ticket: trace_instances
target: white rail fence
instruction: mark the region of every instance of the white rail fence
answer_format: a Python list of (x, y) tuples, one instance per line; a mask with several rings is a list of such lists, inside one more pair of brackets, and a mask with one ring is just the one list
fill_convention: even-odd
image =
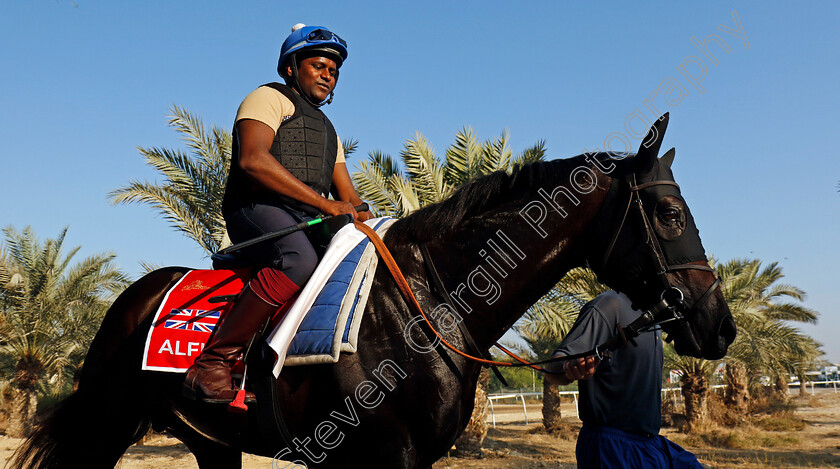
[[(490, 402), (492, 424), (495, 429), (496, 425), (496, 401), (512, 399), (521, 403), (522, 409), (526, 424), (531, 423), (528, 414), (528, 405), (526, 402), (526, 397), (538, 397), (541, 401), (543, 392), (513, 392), (487, 395)], [(833, 381), (808, 381), (805, 383), (806, 387), (810, 384), (812, 396), (815, 392), (815, 387), (818, 386), (826, 389), (833, 388), (834, 393), (838, 393), (838, 384), (840, 384), (840, 380)], [(680, 387), (662, 388), (663, 398), (663, 402), (669, 398), (675, 401), (682, 395)], [(559, 396), (572, 396), (576, 417), (579, 417), (578, 398), (578, 391), (561, 391)], [(712, 390), (721, 390), (725, 388), (725, 385), (715, 385), (710, 387)], [(530, 403), (532, 411), (535, 408), (541, 409), (541, 403)], [(800, 386), (800, 382), (794, 382), (789, 384), (790, 388)]]
[[(526, 424), (530, 423), (527, 412), (527, 405), (525, 399), (526, 396), (538, 396), (541, 400), (543, 393), (541, 392), (518, 392), (516, 393), (509, 393), (488, 395), (489, 403), (490, 401), (492, 422), (494, 429), (496, 426), (496, 417), (494, 401), (505, 399), (518, 399), (522, 405), (522, 411), (524, 415)], [(576, 415), (578, 416), (578, 391), (561, 391), (559, 394), (563, 396), (571, 395), (573, 397)], [(532, 404), (532, 408), (535, 407), (541, 408), (541, 404)]]
[[(811, 394), (814, 395), (815, 393), (815, 386), (819, 386), (823, 388), (828, 389), (830, 384), (833, 388), (834, 393), (838, 393), (838, 384), (840, 384), (840, 380), (835, 380), (831, 381), (805, 381), (806, 391), (809, 384), (811, 387)], [(790, 388), (791, 387), (801, 386), (801, 383), (797, 381), (789, 384)]]

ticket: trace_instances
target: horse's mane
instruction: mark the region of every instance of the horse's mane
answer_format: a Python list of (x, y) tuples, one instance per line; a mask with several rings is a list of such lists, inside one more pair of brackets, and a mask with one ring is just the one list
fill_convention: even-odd
[[(575, 168), (586, 165), (583, 154), (572, 158), (531, 163), (515, 168), (510, 174), (500, 171), (476, 178), (458, 188), (447, 199), (424, 207), (395, 222), (389, 230), (387, 236), (391, 240), (401, 242), (424, 242), (445, 236), (459, 226), (463, 220), (477, 215), (504, 202), (513, 200), (525, 194), (533, 193), (537, 188), (568, 181), (568, 177)], [(601, 159), (609, 157), (606, 153), (597, 153), (594, 157)]]

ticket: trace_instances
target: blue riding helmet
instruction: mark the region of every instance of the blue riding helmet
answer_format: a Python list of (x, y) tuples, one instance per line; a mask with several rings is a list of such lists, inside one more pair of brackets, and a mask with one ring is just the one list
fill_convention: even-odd
[(348, 55), (347, 42), (324, 26), (303, 26), (291, 33), (282, 44), (281, 51), (278, 62), (278, 73), (281, 77), (285, 76), (283, 72), (283, 67), (286, 61), (296, 53), (303, 50), (322, 50), (340, 60), (336, 61), (339, 68)]

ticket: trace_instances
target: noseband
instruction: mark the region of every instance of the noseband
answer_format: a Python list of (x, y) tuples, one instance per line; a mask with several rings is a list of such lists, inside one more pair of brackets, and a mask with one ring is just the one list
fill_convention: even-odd
[[(640, 332), (665, 323), (676, 321), (686, 327), (686, 315), (690, 316), (695, 313), (700, 304), (707, 300), (712, 293), (721, 283), (719, 276), (712, 267), (687, 263), (679, 264), (668, 264), (660, 242), (644, 209), (644, 204), (640, 195), (641, 191), (650, 187), (661, 185), (670, 185), (679, 189), (679, 185), (675, 181), (659, 180), (637, 184), (635, 172), (632, 176), (632, 181), (628, 181), (630, 196), (622, 218), (618, 228), (612, 236), (600, 265), (605, 266), (625, 225), (632, 206), (637, 208), (641, 218), (646, 238), (645, 243), (653, 261), (658, 270), (656, 275), (661, 284), (660, 303), (644, 313), (633, 325), (639, 322), (638, 326), (635, 330)], [(685, 300), (685, 293), (670, 281), (668, 274), (681, 270), (698, 270), (712, 272), (715, 276), (715, 280), (699, 298), (689, 307)]]

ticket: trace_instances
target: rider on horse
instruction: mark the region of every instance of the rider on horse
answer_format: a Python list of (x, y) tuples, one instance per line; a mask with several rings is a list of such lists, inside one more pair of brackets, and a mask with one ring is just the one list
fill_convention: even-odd
[[(233, 130), (232, 159), (223, 202), (223, 214), (232, 242), (239, 242), (287, 227), (322, 213), (328, 215), (348, 214), (363, 222), (371, 217), (369, 212), (356, 212), (354, 207), (362, 203), (354, 188), (345, 163), (342, 145), (331, 123), (319, 107), (332, 101), (340, 67), (347, 56), (347, 43), (327, 28), (297, 24), (282, 45), (277, 71), (287, 84), (271, 83), (259, 87), (244, 99), (238, 110)], [(304, 233), (299, 231), (269, 243), (263, 243), (245, 252), (251, 262), (259, 268), (221, 322), (186, 376), (184, 393), (211, 403), (230, 403), (239, 390), (232, 382), (230, 369), (251, 338), (304, 285), (315, 269), (318, 259), (315, 249)], [(244, 400), (254, 401), (253, 394), (247, 393)], [(332, 192), (334, 200), (326, 198)]]

